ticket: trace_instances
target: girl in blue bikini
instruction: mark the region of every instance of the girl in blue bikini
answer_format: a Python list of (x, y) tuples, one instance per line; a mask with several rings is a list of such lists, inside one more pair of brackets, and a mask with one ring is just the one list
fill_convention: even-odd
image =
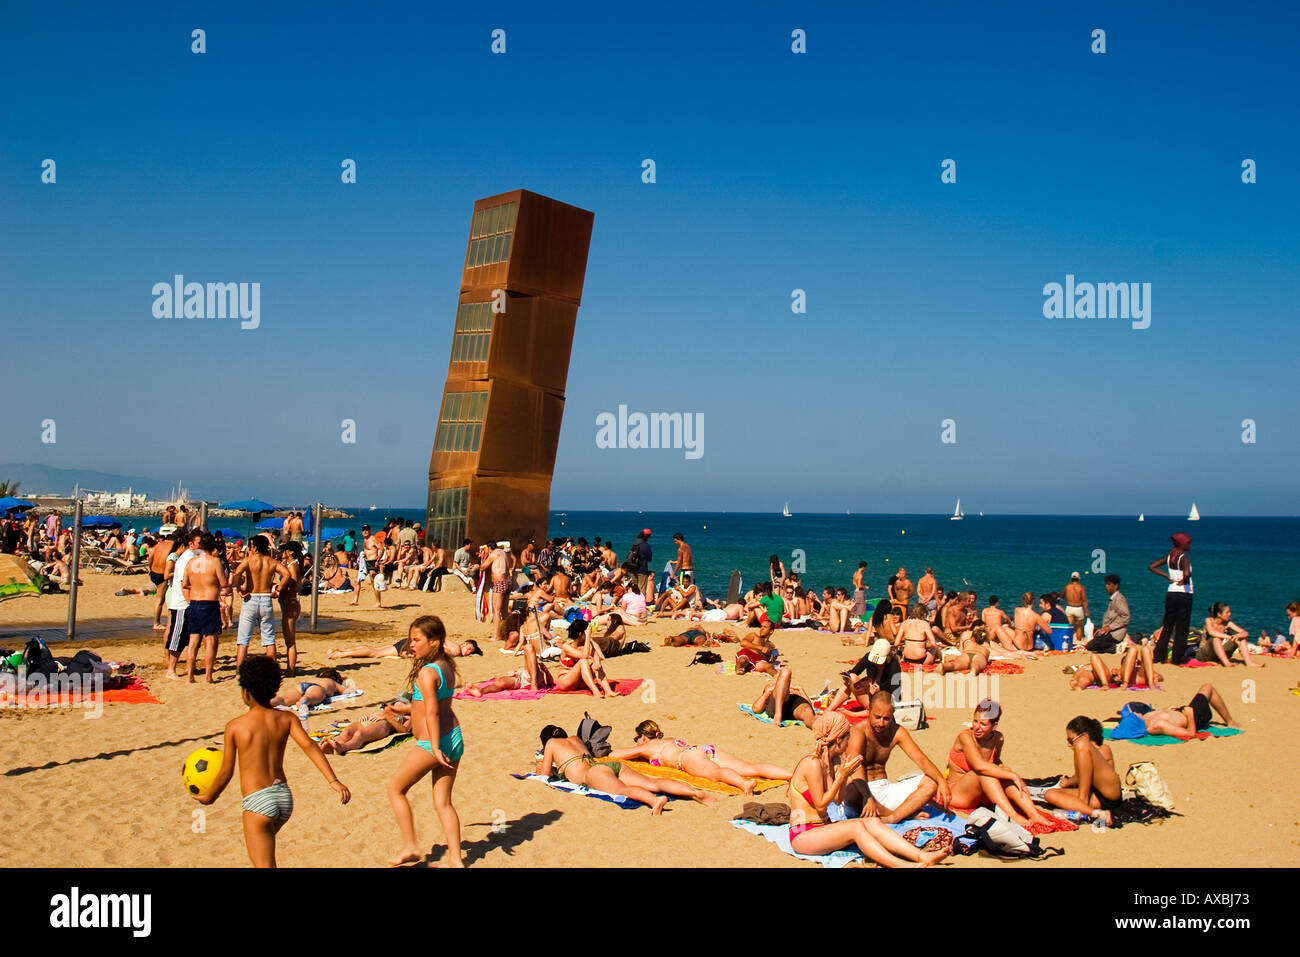
[(388, 863), (393, 866), (422, 861), (424, 857), (417, 843), (413, 815), (406, 792), (426, 775), (432, 773), (433, 803), (448, 841), (447, 866), (462, 867), (459, 817), (451, 802), (452, 790), (460, 760), (464, 750), (460, 725), (451, 707), (456, 676), (454, 666), (445, 649), (446, 632), (442, 621), (437, 616), (420, 616), (409, 628), (409, 648), (415, 659), (410, 674), (412, 689), (411, 722), (417, 748), (409, 749), (388, 785), (388, 795), (404, 841), (403, 847)]

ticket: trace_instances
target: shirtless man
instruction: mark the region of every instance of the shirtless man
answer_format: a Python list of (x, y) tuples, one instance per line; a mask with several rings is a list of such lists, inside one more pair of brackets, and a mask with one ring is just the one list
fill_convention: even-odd
[(771, 640), (772, 629), (770, 621), (765, 621), (760, 624), (758, 632), (746, 634), (740, 638), (740, 646), (735, 657), (736, 672), (741, 675), (752, 671), (763, 673), (774, 674), (777, 669), (776, 662), (780, 654)]
[(1074, 630), (1074, 642), (1076, 647), (1082, 646), (1084, 624), (1088, 616), (1088, 603), (1085, 589), (1081, 582), (1080, 572), (1074, 571), (1071, 575), (1070, 581), (1063, 590), (1066, 616)]
[(937, 607), (937, 591), (938, 587), (933, 568), (927, 567), (924, 574), (917, 583), (917, 594), (918, 602), (926, 611), (928, 616), (933, 614)]
[(693, 557), (691, 546), (686, 542), (682, 533), (678, 532), (673, 537), (678, 549), (676, 558), (668, 564), (674, 567), (674, 573), (677, 580), (683, 587), (689, 584), (694, 580)]
[(489, 603), (489, 620), (493, 627), (494, 636), (498, 641), (506, 638), (503, 629), (508, 612), (509, 594), (515, 560), (508, 541), (499, 541), (488, 557), (491, 595)]
[(230, 592), (230, 587), (222, 564), (216, 554), (216, 539), (209, 533), (202, 533), (198, 552), (186, 565), (182, 582), (182, 592), (188, 603), (186, 615), (190, 636), (186, 656), (189, 683), (195, 683), (196, 658), (200, 637), (204, 643), (206, 683), (214, 683), (215, 664), (218, 636), (222, 630), (220, 600), (221, 594)]
[(282, 580), (290, 578), (290, 571), (270, 553), (270, 544), (264, 535), (256, 535), (250, 541), (250, 553), (233, 571), (230, 580), (232, 589), (239, 590), (243, 598), (237, 633), (237, 665), (242, 664), (248, 651), (254, 627), (260, 628), (263, 654), (276, 658), (274, 615), (272, 602), (274, 577), (278, 574)]
[(281, 577), (278, 589), (278, 597), (281, 608), (282, 624), (286, 646), (287, 666), (284, 677), (293, 677), (296, 672), (297, 653), (296, 646), (296, 622), (301, 613), (299, 591), (302, 578), (301, 561), (303, 553), (301, 542), (290, 541), (281, 548), (281, 566), (288, 574)]
[[(869, 720), (854, 724), (844, 758), (861, 757), (862, 765), (853, 775), (845, 791), (844, 803), (866, 817), (880, 817), (883, 822), (891, 824), (911, 818), (933, 798), (946, 808), (951, 800), (947, 780), (916, 744), (907, 729), (901, 727), (894, 721), (894, 705), (891, 692), (883, 689), (871, 697)], [(895, 746), (899, 748), (922, 770), (919, 775), (892, 782), (888, 780), (886, 764)]]
[(168, 563), (167, 560), (173, 549), (174, 541), (172, 537), (163, 537), (151, 549), (149, 555), (149, 572), (150, 580), (158, 589), (153, 631), (164, 631), (166, 627), (161, 622), (162, 611), (166, 605), (167, 593), (167, 588), (163, 587), (166, 577)]
[[(358, 579), (354, 599), (346, 603), (355, 606), (359, 604), (362, 583), (366, 581), (372, 574), (379, 576), (381, 572), (378, 562), (379, 556), (379, 543), (371, 532), (370, 525), (362, 525), (362, 548), (358, 562)], [(380, 590), (373, 581), (371, 587), (375, 587), (377, 607), (382, 607), (382, 595)]]
[(905, 567), (899, 567), (893, 587), (893, 593), (891, 600), (895, 606), (901, 609), (905, 619), (907, 616), (909, 607), (915, 588), (914, 584), (906, 576), (906, 571)]
[(960, 594), (955, 596), (946, 603), (943, 610), (941, 631), (952, 640), (968, 627), (970, 623), (964, 595)]
[(988, 605), (981, 614), (982, 621), (991, 639), (996, 639), (1006, 650), (1014, 652), (1018, 650), (1015, 641), (1015, 632), (1011, 625), (1011, 621), (1003, 610), (998, 607), (998, 596), (989, 596)]
[(561, 566), (557, 568), (549, 583), (549, 591), (555, 600), (561, 600), (568, 601), (572, 595), (572, 577)]

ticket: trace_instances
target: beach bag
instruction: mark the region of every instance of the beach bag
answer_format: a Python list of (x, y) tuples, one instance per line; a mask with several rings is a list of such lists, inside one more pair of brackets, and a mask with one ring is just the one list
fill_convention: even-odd
[(967, 836), (974, 838), (983, 849), (997, 856), (1011, 858), (1040, 857), (1043, 853), (1039, 840), (1026, 829), (997, 815), (988, 808), (978, 808), (969, 816), (966, 832)]
[(895, 720), (899, 726), (912, 730), (928, 729), (928, 722), (923, 702), (919, 700), (906, 702), (900, 702), (895, 705)]
[(624, 655), (636, 653), (649, 653), (651, 649), (650, 645), (644, 642), (638, 641), (631, 641), (623, 646), (619, 654)]
[(1144, 761), (1131, 764), (1125, 773), (1123, 795), (1126, 799), (1132, 797), (1140, 797), (1146, 799), (1150, 804), (1168, 811), (1174, 810), (1174, 801), (1167, 785), (1152, 762)]
[(722, 657), (715, 652), (709, 651), (700, 651), (695, 654), (693, 659), (688, 665), (688, 667), (698, 664), (703, 664), (710, 665), (722, 662)]
[(44, 642), (37, 636), (28, 641), (24, 654), (24, 664), (27, 675), (39, 674), (48, 676), (57, 675), (60, 670), (58, 663)]
[(607, 756), (612, 752), (612, 746), (607, 742), (613, 727), (602, 725), (584, 711), (584, 717), (579, 726), (577, 735), (592, 756), (598, 758)]
[(68, 661), (65, 671), (71, 674), (111, 674), (111, 667), (103, 664), (100, 656), (88, 650), (81, 650)]
[(952, 832), (946, 828), (932, 827), (915, 827), (902, 834), (903, 839), (919, 849), (931, 851), (953, 850), (954, 836)]

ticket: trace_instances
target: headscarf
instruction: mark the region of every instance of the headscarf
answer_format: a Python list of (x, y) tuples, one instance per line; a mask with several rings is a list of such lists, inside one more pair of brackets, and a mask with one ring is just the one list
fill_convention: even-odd
[(815, 737), (817, 753), (822, 754), (831, 744), (850, 731), (849, 721), (839, 711), (830, 711), (822, 714), (815, 719), (812, 728)]

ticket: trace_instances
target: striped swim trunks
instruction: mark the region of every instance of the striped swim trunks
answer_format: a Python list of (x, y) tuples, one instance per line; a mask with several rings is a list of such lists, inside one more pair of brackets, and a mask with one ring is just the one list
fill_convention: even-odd
[(272, 785), (248, 795), (242, 801), (242, 810), (262, 815), (280, 824), (287, 822), (293, 811), (293, 798), (287, 783), (278, 780)]

